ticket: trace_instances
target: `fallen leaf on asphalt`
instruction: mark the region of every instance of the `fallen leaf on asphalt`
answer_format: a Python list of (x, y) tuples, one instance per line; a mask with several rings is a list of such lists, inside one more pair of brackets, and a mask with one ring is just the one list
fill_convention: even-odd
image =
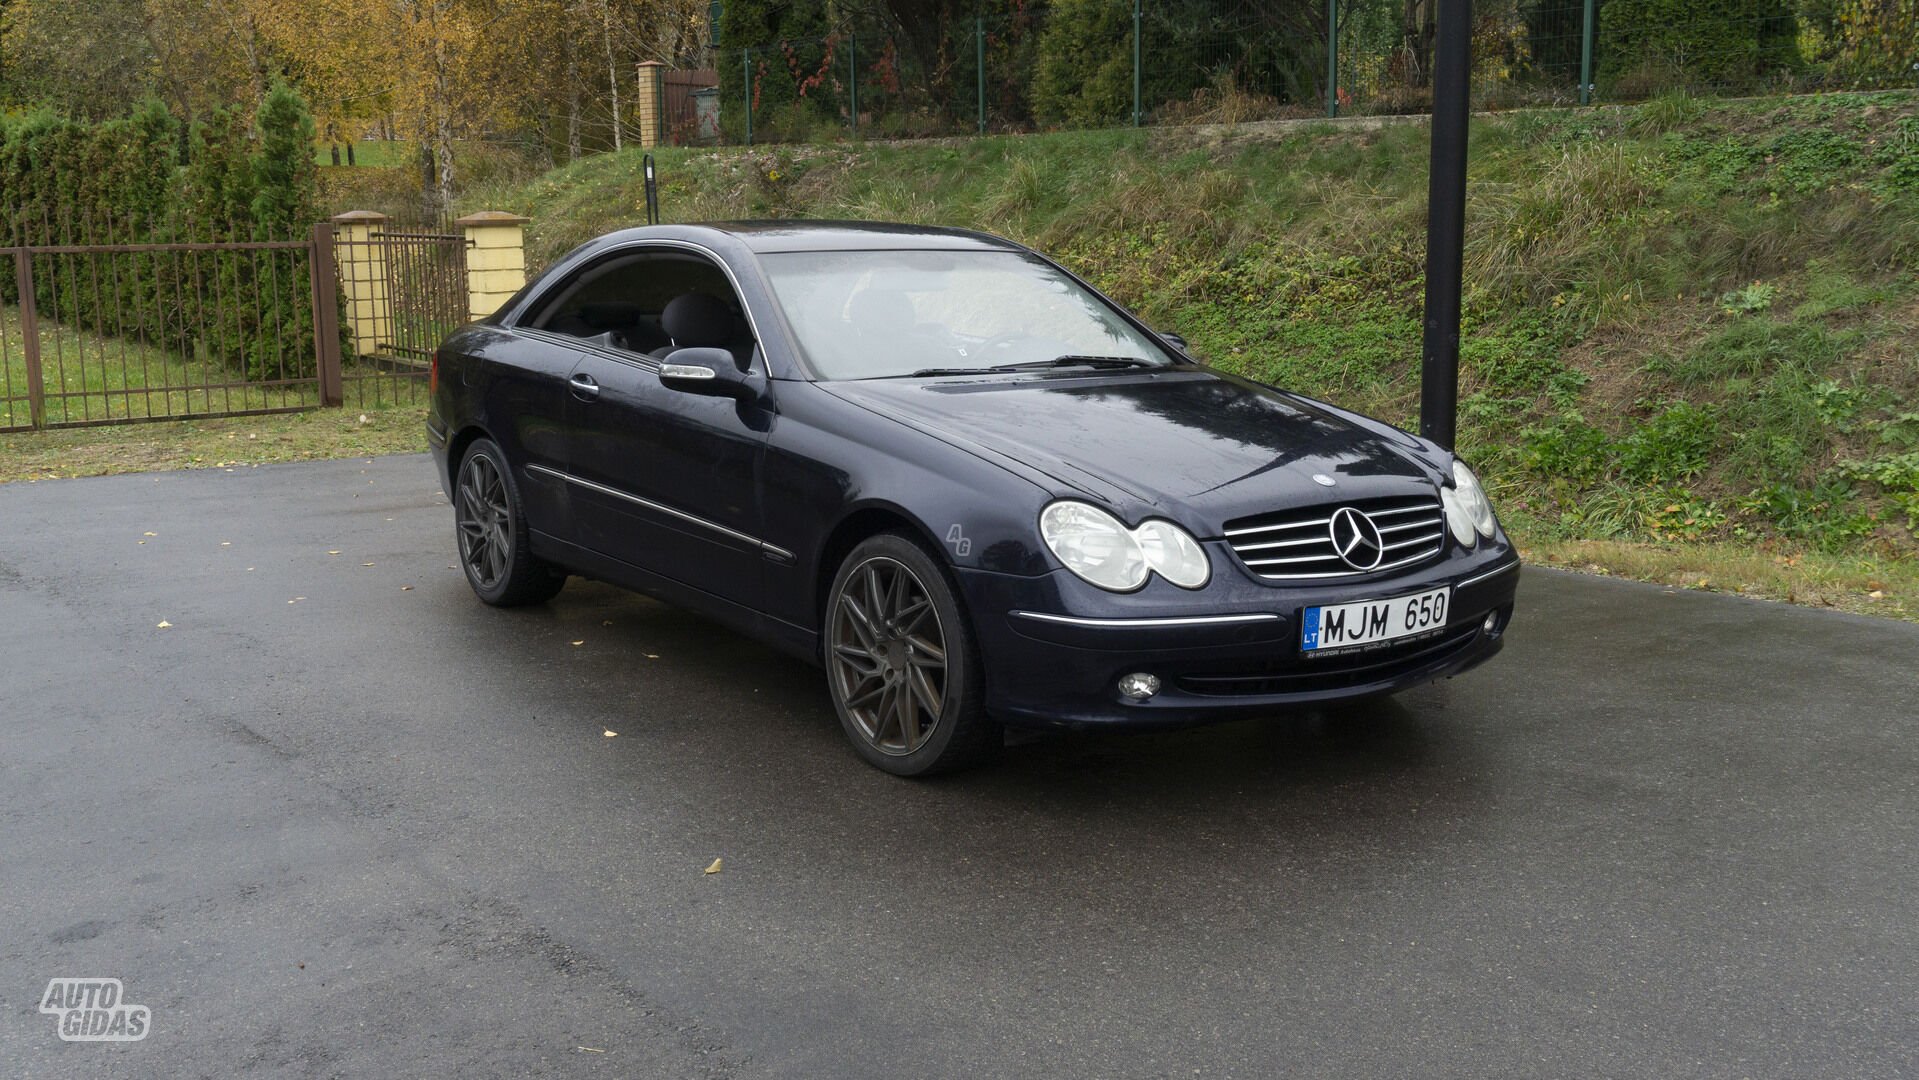
[(708, 875), (718, 874), (723, 870), (723, 860), (717, 857), (709, 866), (705, 868), (704, 873)]
[(137, 544), (142, 545), (146, 545), (145, 539), (137, 541)]
[(362, 564), (365, 567), (372, 567), (376, 564), (372, 562), (366, 562)]
[(157, 533), (150, 531), (142, 533), (145, 537), (156, 537)]
[(597, 1053), (602, 1054), (607, 1052), (603, 1049), (584, 1046), (577, 1046), (576, 1050), (582, 1052)]
[(157, 624), (156, 628), (169, 628), (173, 625), (169, 621), (163, 620)]
[(617, 732), (610, 729), (603, 729), (603, 737), (610, 738), (617, 737)]
[(656, 659), (660, 658), (658, 654), (643, 654), (646, 658), (651, 659)]
[(576, 640), (569, 643), (573, 646), (580, 646), (584, 644), (584, 639), (580, 640)]
[(219, 546), (231, 546), (231, 541), (222, 541)]
[(408, 585), (401, 587), (401, 591), (412, 591), (413, 586)]
[(330, 556), (336, 556), (342, 553), (338, 550), (330, 550), (326, 552)]

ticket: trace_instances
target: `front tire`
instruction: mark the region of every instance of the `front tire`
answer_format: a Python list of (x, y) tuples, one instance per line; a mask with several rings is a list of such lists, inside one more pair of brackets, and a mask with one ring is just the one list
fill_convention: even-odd
[(897, 776), (923, 776), (977, 764), (1001, 746), (1001, 729), (983, 713), (983, 677), (972, 633), (946, 570), (905, 535), (886, 533), (861, 542), (844, 560), (829, 592), (823, 639), (829, 689), (843, 729), (858, 753), (872, 765)]
[(473, 443), (460, 463), (454, 498), (460, 563), (476, 596), (489, 605), (506, 608), (549, 601), (564, 586), (566, 575), (531, 554), (522, 499), (503, 451), (491, 440), (483, 439)]

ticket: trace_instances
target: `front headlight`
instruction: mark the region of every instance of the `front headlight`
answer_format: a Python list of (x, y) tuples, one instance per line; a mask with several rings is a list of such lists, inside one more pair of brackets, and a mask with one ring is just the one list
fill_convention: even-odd
[(1133, 533), (1143, 552), (1148, 566), (1174, 585), (1188, 589), (1198, 589), (1206, 584), (1210, 576), (1210, 563), (1202, 547), (1192, 535), (1174, 523), (1161, 519), (1153, 519), (1142, 523)]
[(1113, 591), (1132, 591), (1145, 583), (1149, 570), (1140, 544), (1118, 519), (1098, 508), (1085, 503), (1062, 501), (1049, 504), (1040, 515), (1041, 533), (1047, 546), (1069, 570), (1094, 585)]
[(1490, 504), (1475, 474), (1461, 461), (1455, 459), (1451, 468), (1459, 502), (1477, 532), (1488, 540), (1496, 533), (1496, 520)]
[(1477, 539), (1477, 532), (1469, 511), (1464, 506), (1454, 487), (1442, 487), (1440, 491), (1446, 522), (1453, 537), (1461, 547), (1469, 549), (1475, 546)]
[(1182, 527), (1162, 519), (1151, 519), (1131, 531), (1113, 515), (1092, 505), (1073, 501), (1058, 501), (1047, 506), (1040, 515), (1041, 534), (1047, 546), (1067, 568), (1091, 584), (1113, 591), (1133, 591), (1145, 583), (1149, 572), (1156, 572), (1170, 582), (1185, 589), (1201, 589), (1210, 579), (1210, 562), (1201, 544)]

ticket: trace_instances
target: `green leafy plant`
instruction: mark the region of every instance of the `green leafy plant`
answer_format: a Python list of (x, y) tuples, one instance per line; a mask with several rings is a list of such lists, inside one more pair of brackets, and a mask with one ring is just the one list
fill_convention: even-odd
[(1634, 430), (1619, 445), (1618, 463), (1622, 475), (1634, 481), (1656, 483), (1687, 479), (1699, 475), (1708, 465), (1718, 432), (1717, 420), (1707, 409), (1687, 402), (1675, 402)]
[(1743, 288), (1722, 294), (1719, 300), (1720, 308), (1730, 314), (1746, 314), (1764, 311), (1769, 309), (1778, 290), (1774, 285), (1759, 282), (1755, 282)]

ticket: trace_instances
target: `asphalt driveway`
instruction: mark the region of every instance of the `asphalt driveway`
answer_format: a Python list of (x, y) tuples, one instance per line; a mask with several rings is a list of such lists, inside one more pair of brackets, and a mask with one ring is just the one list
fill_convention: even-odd
[[(8, 1075), (602, 1075), (678, 1077), (1913, 1076), (1919, 1059), (1919, 627), (1528, 570), (1507, 652), (1483, 670), (1366, 708), (1165, 735), (1049, 737), (1014, 747), (997, 768), (930, 783), (901, 782), (863, 766), (844, 744), (816, 672), (652, 601), (576, 581), (549, 607), (512, 613), (482, 608), (451, 565), (452, 521), (424, 456), (0, 486), (0, 1071)], [(64, 1043), (38, 1006), (49, 979), (113, 976), (152, 1017), (144, 1042)]]

